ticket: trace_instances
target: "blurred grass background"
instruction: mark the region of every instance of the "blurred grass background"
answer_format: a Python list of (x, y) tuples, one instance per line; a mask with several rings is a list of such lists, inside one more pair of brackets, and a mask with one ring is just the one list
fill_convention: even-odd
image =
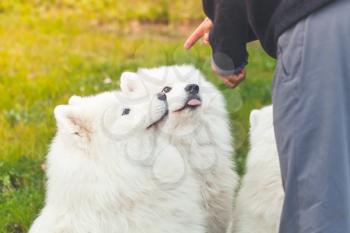
[(239, 173), (244, 173), (244, 162), (248, 147), (247, 141), (249, 112), (254, 108), (258, 108), (271, 102), (271, 89), (272, 71), (276, 63), (265, 55), (257, 43), (249, 44), (250, 62), (248, 69), (248, 78), (240, 87), (233, 91), (225, 88), (218, 79), (210, 72), (210, 49), (203, 45), (198, 45), (190, 52), (182, 50), (182, 45), (185, 38), (203, 17), (200, 1), (196, 0), (30, 0), (0, 0), (0, 233), (19, 233), (26, 232), (43, 204), (45, 178), (40, 166), (43, 162), (48, 149), (48, 145), (55, 131), (55, 126), (52, 111), (55, 105), (66, 102), (71, 94), (86, 95), (118, 88), (118, 78), (123, 70), (135, 70), (139, 67), (147, 67), (172, 64), (192, 63), (206, 74), (208, 78), (222, 90), (227, 100), (233, 126), (237, 153), (235, 159)]

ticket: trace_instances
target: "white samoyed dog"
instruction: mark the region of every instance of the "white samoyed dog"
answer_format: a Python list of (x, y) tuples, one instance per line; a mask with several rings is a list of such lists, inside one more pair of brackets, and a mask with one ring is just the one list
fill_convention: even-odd
[(205, 213), (202, 209), (202, 198), (200, 192), (200, 185), (193, 175), (189, 174), (185, 180), (181, 178), (187, 169), (179, 151), (159, 137), (158, 127), (168, 111), (165, 95), (161, 93), (141, 102), (134, 102), (115, 97), (120, 95), (116, 92), (109, 92), (90, 97), (72, 97), (69, 104), (56, 107), (54, 112), (58, 128), (57, 134), (52, 143), (47, 159), (47, 189), (45, 206), (28, 233), (190, 233), (205, 233)]
[(247, 160), (247, 169), (240, 188), (236, 202), (236, 206), (234, 219), (235, 233), (277, 233), (279, 229), (279, 225), (283, 202), (284, 197), (284, 193), (282, 185), (280, 168), (273, 126), (272, 105), (258, 110), (253, 110), (250, 115), (250, 151)]
[(232, 219), (234, 192), (238, 182), (238, 175), (235, 173), (232, 160), (233, 152), (232, 139), (228, 114), (226, 110), (225, 101), (222, 95), (212, 84), (205, 80), (199, 70), (189, 65), (184, 65), (180, 66), (170, 66), (148, 69), (139, 69), (136, 73), (132, 72), (123, 72), (121, 79), (121, 91), (130, 98), (138, 99), (160, 92), (165, 93), (167, 97), (168, 107), (169, 112), (166, 120), (161, 123), (161, 131), (164, 137), (181, 152), (191, 170), (195, 172), (196, 178), (200, 185), (202, 198), (202, 205), (208, 216), (206, 220), (206, 232), (211, 233), (225, 233), (228, 229)]

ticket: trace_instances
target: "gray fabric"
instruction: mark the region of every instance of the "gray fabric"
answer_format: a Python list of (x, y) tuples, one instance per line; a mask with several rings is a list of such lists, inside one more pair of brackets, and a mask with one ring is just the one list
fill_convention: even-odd
[(273, 91), (274, 121), (277, 144), (280, 160), (284, 187), (286, 194), (279, 233), (350, 233), (350, 0), (340, 0), (316, 12), (280, 36), (278, 44), (278, 63), (275, 76)]

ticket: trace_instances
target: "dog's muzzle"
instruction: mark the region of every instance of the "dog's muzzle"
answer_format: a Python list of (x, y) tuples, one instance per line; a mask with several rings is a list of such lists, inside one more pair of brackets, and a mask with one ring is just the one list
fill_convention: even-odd
[(202, 105), (202, 101), (199, 95), (199, 91), (200, 89), (198, 85), (196, 84), (189, 84), (185, 86), (184, 89), (187, 95), (187, 97), (184, 102), (184, 105), (176, 110), (172, 111), (175, 112), (179, 112), (184, 110), (188, 108), (193, 110), (194, 109)]

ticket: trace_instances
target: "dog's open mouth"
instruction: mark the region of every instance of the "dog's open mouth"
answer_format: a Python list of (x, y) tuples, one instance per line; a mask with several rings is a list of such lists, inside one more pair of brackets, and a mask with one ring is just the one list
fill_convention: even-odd
[(198, 96), (190, 96), (186, 102), (184, 106), (179, 109), (174, 111), (175, 112), (180, 112), (186, 109), (195, 109), (199, 107), (200, 105), (201, 107), (202, 102), (201, 98)]
[(154, 127), (164, 120), (168, 114), (168, 110), (166, 110), (164, 114), (156, 121), (149, 125), (146, 129), (150, 129), (150, 128)]

